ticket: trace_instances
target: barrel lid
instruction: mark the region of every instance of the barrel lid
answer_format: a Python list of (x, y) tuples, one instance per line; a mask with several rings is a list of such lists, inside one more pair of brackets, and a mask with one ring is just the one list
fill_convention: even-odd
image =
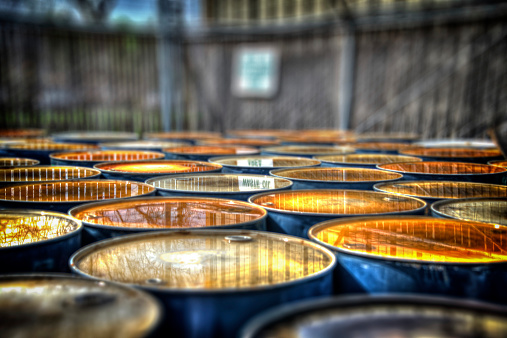
[(405, 132), (394, 132), (390, 133), (376, 132), (372, 132), (370, 133), (363, 133), (357, 135), (358, 140), (371, 142), (378, 141), (382, 141), (386, 142), (391, 141), (410, 141), (408, 142), (414, 141), (420, 138), (420, 135), (415, 133)]
[(488, 164), (491, 165), (497, 166), (505, 168), (507, 168), (507, 160), (496, 160), (492, 161), (489, 161)]
[(333, 163), (340, 164), (372, 164), (372, 165), (388, 163), (405, 162), (419, 162), (423, 160), (417, 157), (409, 156), (398, 155), (380, 154), (348, 154), (346, 155), (337, 155), (315, 156), (315, 158), (323, 162)]
[(105, 148), (130, 149), (147, 149), (145, 150), (154, 149), (158, 149), (174, 147), (178, 147), (188, 145), (188, 143), (182, 142), (159, 141), (155, 140), (137, 140), (139, 141), (120, 142), (116, 142), (100, 143), (98, 147)]
[(245, 338), (292, 337), (309, 337), (332, 338), (339, 332), (341, 337), (398, 338), (432, 337), (436, 338), (477, 337), (499, 338), (507, 336), (507, 312), (505, 308), (493, 304), (453, 298), (410, 294), (390, 294), (388, 295), (360, 295), (333, 297), (308, 300), (276, 307), (261, 314), (248, 322), (240, 337)]
[(263, 208), (241, 201), (198, 197), (194, 198), (180, 197), (145, 197), (140, 198), (102, 202), (84, 204), (70, 209), (69, 214), (83, 222), (87, 225), (120, 228), (127, 230), (143, 229), (148, 230), (175, 229), (186, 229), (235, 226), (247, 224), (261, 220), (266, 217), (267, 213)]
[[(469, 199), (445, 200), (433, 203), (431, 207), (433, 212), (440, 216), (458, 219), (483, 222), (488, 223), (502, 225), (507, 225), (507, 199), (481, 198), (471, 198)], [(507, 198), (507, 193), (505, 195)]]
[(400, 154), (415, 156), (425, 156), (437, 158), (478, 158), (497, 157), (502, 156), (500, 150), (496, 149), (488, 149), (466, 148), (465, 147), (461, 148), (451, 147), (453, 148), (434, 148), (418, 147), (420, 148), (415, 148), (400, 150)]
[(243, 130), (232, 130), (227, 132), (228, 135), (236, 137), (245, 138), (251, 138), (276, 139), (282, 136), (292, 135), (298, 132), (293, 130), (273, 129), (245, 129)]
[(196, 131), (191, 131), (189, 132), (168, 132), (150, 133), (146, 133), (143, 135), (144, 139), (157, 139), (161, 140), (168, 139), (195, 140), (210, 139), (220, 138), (222, 134), (214, 132)]
[(457, 162), (433, 161), (429, 161), (427, 162), (416, 162), (390, 163), (377, 165), (377, 168), (401, 173), (415, 173), (429, 175), (480, 175), (504, 173), (507, 172), (507, 169), (484, 164)]
[(411, 144), (398, 142), (357, 142), (359, 143), (350, 144), (350, 146), (358, 150), (362, 150), (383, 151), (396, 151), (413, 148)]
[(179, 155), (208, 155), (212, 156), (221, 155), (241, 155), (258, 154), (259, 150), (253, 147), (239, 146), (223, 145), (221, 146), (192, 146), (176, 147), (165, 149), (163, 149), (164, 152)]
[(25, 143), (25, 141), (18, 141), (11, 139), (0, 139), (0, 149), (5, 149), (10, 145)]
[(5, 138), (25, 138), (40, 137), (45, 135), (46, 131), (42, 129), (0, 129), (0, 137)]
[(343, 154), (352, 153), (356, 150), (350, 147), (340, 146), (311, 146), (301, 145), (303, 146), (295, 145), (288, 146), (284, 146), (268, 147), (262, 149), (262, 151), (279, 154), (288, 155), (313, 155), (336, 154)]
[(9, 149), (20, 150), (43, 151), (58, 151), (75, 150), (94, 149), (98, 149), (98, 147), (94, 145), (83, 143), (84, 144), (76, 143), (65, 143), (43, 142), (27, 142), (25, 143), (9, 145), (6, 147)]
[(491, 148), (497, 148), (496, 144), (490, 140), (484, 139), (432, 139), (416, 142), (412, 145), (420, 147), (437, 148), (476, 148), (480, 149)]
[(50, 155), (50, 158), (59, 160), (82, 161), (94, 161), (98, 162), (113, 161), (126, 161), (139, 160), (162, 159), (166, 156), (160, 152), (149, 151), (127, 150), (97, 150), (95, 151), (84, 151), (74, 152), (54, 153)]
[(193, 231), (171, 231), (137, 234), (98, 242), (83, 248), (72, 256), (70, 262), (73, 271), (86, 276), (135, 285), (162, 291), (195, 292), (232, 292), (270, 289), (317, 278), (332, 271), (336, 263), (335, 257), (330, 251), (315, 243), (295, 237), (267, 232), (238, 230), (195, 230)]
[(311, 166), (316, 166), (320, 164), (320, 161), (315, 159), (310, 159), (306, 157), (278, 156), (270, 156), (268, 155), (264, 156), (260, 155), (258, 156), (242, 156), (214, 157), (209, 159), (209, 162), (218, 164), (229, 167), (243, 167), (266, 168), (285, 168)]
[(4, 169), (0, 168), (0, 183), (32, 182), (59, 181), (73, 179), (80, 179), (97, 177), (101, 174), (99, 170), (84, 167), (62, 166), (37, 166), (13, 168)]
[(507, 248), (504, 243), (507, 235), (507, 227), (499, 227), (492, 224), (451, 219), (416, 216), (361, 217), (338, 219), (318, 223), (309, 230), (309, 238), (336, 251), (366, 257), (399, 261), (460, 264), (479, 264), (507, 262)]
[(133, 161), (105, 162), (94, 165), (94, 168), (98, 169), (103, 172), (121, 173), (130, 174), (147, 174), (145, 175), (162, 174), (189, 173), (212, 171), (217, 171), (221, 170), (222, 166), (217, 164), (199, 161), (173, 160), (152, 160), (150, 161)]
[(119, 141), (126, 140), (124, 141), (133, 140), (137, 140), (139, 136), (135, 133), (131, 132), (104, 131), (103, 131), (76, 131), (72, 132), (56, 133), (51, 136), (56, 139), (60, 139), (68, 141), (88, 141), (86, 142), (95, 141), (106, 142)]
[(389, 181), (401, 179), (404, 176), (398, 173), (375, 169), (349, 168), (325, 168), (319, 167), (317, 168), (278, 169), (270, 171), (270, 174), (274, 176), (286, 178), (291, 180), (302, 181), (338, 182), (370, 182)]
[(3, 335), (10, 337), (90, 337), (98, 338), (123, 337), (143, 337), (157, 324), (160, 314), (159, 304), (149, 295), (133, 288), (111, 283), (81, 278), (63, 274), (27, 274), (23, 275), (5, 275), (0, 278), (0, 325)]
[(276, 140), (263, 139), (245, 138), (222, 138), (220, 139), (212, 139), (199, 141), (199, 145), (226, 145), (245, 146), (256, 147), (275, 146), (280, 144), (280, 141)]
[(150, 194), (154, 192), (156, 188), (140, 182), (117, 180), (87, 179), (88, 180), (73, 180), (54, 182), (35, 183), (27, 184), (18, 184), (6, 187), (0, 188), (0, 201), (30, 203), (71, 203), (111, 199), (126, 198)]
[(302, 132), (301, 134), (297, 134), (284, 136), (279, 137), (279, 140), (283, 142), (297, 143), (308, 144), (341, 144), (355, 142), (357, 138), (353, 135), (347, 134), (335, 134), (337, 135), (330, 134), (326, 135), (326, 134), (321, 135), (317, 134), (310, 134)]
[(262, 191), (284, 189), (288, 188), (292, 186), (292, 181), (282, 178), (264, 175), (246, 174), (220, 174), (202, 174), (180, 175), (157, 177), (147, 180), (146, 183), (152, 185), (158, 189), (164, 191), (187, 192), (194, 192), (202, 194), (212, 194), (216, 193), (225, 194), (232, 194), (252, 192), (253, 193)]
[(21, 167), (33, 166), (38, 164), (40, 163), (38, 160), (26, 158), (8, 157), (4, 157), (0, 158), (0, 168)]
[(259, 205), (270, 211), (293, 214), (324, 216), (340, 216), (382, 214), (396, 214), (420, 211), (426, 207), (426, 202), (419, 199), (405, 196), (368, 191), (337, 189), (315, 189), (311, 190), (305, 190), (283, 191), (271, 193), (263, 193), (255, 195), (249, 198), (249, 202)]
[(380, 183), (375, 185), (374, 190), (384, 192), (398, 194), (420, 198), (430, 198), (451, 199), (480, 197), (484, 197), (499, 198), (503, 197), (507, 198), (507, 186), (501, 185), (470, 182), (442, 181), (400, 181), (389, 183)]
[(3, 249), (36, 244), (69, 236), (81, 230), (81, 222), (74, 218), (62, 213), (33, 210), (0, 210), (0, 251)]

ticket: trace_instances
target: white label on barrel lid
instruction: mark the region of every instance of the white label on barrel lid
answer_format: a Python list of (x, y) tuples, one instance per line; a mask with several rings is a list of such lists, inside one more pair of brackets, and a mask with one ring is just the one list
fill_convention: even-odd
[(251, 167), (273, 167), (273, 160), (271, 159), (247, 159), (243, 160), (237, 160), (237, 164), (238, 166)]
[(246, 191), (266, 189), (275, 189), (275, 178), (260, 178), (252, 176), (239, 176), (238, 179), (238, 187), (240, 191)]

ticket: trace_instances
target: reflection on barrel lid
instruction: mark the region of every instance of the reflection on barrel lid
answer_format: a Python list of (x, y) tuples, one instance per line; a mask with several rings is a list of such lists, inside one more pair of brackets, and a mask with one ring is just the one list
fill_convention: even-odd
[(21, 184), (0, 188), (0, 201), (50, 203), (82, 202), (108, 199), (125, 198), (150, 194), (154, 192), (155, 188), (149, 185), (143, 183), (131, 181), (107, 180), (88, 179), (86, 180), (75, 180), (28, 184)]
[(165, 149), (163, 149), (164, 152), (172, 154), (179, 154), (186, 155), (190, 154), (199, 155), (239, 155), (258, 154), (259, 150), (253, 147), (224, 145), (222, 146), (196, 146), (176, 147)]
[(78, 273), (97, 278), (167, 290), (209, 292), (224, 291), (244, 291), (273, 287), (314, 277), (331, 271), (336, 263), (334, 255), (326, 249), (309, 241), (294, 237), (267, 232), (222, 230), (204, 231), (183, 231), (150, 233), (123, 237), (94, 244), (80, 250), (71, 259), (71, 268)]
[(356, 150), (350, 147), (340, 146), (322, 146), (300, 145), (294, 145), (290, 146), (285, 146), (269, 147), (261, 149), (263, 152), (279, 154), (290, 155), (309, 155), (332, 154), (343, 154), (352, 153)]
[(217, 163), (224, 166), (244, 167), (267, 168), (299, 167), (310, 166), (316, 166), (320, 164), (320, 160), (311, 159), (304, 157), (280, 156), (270, 156), (268, 155), (264, 156), (261, 155), (257, 156), (245, 156), (223, 157), (218, 157), (210, 158), (209, 161), (213, 163)]
[(443, 181), (401, 181), (390, 183), (379, 183), (374, 186), (374, 190), (390, 193), (399, 194), (421, 198), (437, 198), (448, 199), (469, 198), (478, 197), (507, 198), (507, 186), (492, 184), (469, 182)]
[(420, 199), (398, 195), (366, 191), (338, 189), (316, 189), (314, 190), (284, 191), (273, 193), (263, 193), (252, 196), (249, 201), (265, 208), (269, 211), (273, 211), (285, 213), (326, 215), (336, 216), (341, 215), (355, 215), (380, 214), (412, 212), (426, 208), (426, 203)]
[(469, 158), (492, 157), (501, 156), (501, 152), (497, 149), (488, 149), (466, 148), (429, 148), (421, 147), (419, 148), (415, 148), (403, 150), (400, 150), (400, 154), (415, 156), (425, 156), (434, 157), (451, 158), (455, 157), (464, 158)]
[(469, 300), (459, 300), (455, 298), (441, 297), (391, 294), (393, 295), (344, 296), (306, 301), (275, 308), (266, 312), (250, 321), (243, 331), (241, 338), (306, 337), (335, 338), (338, 331), (341, 337), (414, 338), (430, 337), (437, 338), (477, 337), (490, 338), (507, 337), (507, 313), (505, 308), (487, 303), (473, 302)]
[(144, 139), (156, 139), (160, 140), (169, 139), (194, 140), (211, 139), (220, 138), (222, 134), (214, 132), (196, 131), (190, 131), (188, 132), (168, 132), (150, 133), (146, 133), (143, 135)]
[(398, 163), (390, 163), (378, 165), (379, 169), (389, 170), (404, 173), (416, 173), (442, 175), (452, 175), (461, 174), (465, 175), (488, 174), (506, 173), (507, 169), (484, 164), (467, 163), (457, 162), (432, 161), (430, 162), (420, 162), (414, 163), (410, 162)]
[(64, 143), (42, 142), (25, 142), (27, 143), (9, 145), (8, 148), (15, 150), (28, 150), (51, 151), (58, 151), (71, 150), (98, 149), (98, 147), (94, 145), (83, 143), (84, 144), (76, 143)]
[(83, 338), (87, 337), (100, 338), (123, 337), (133, 338), (146, 336), (158, 321), (160, 310), (157, 302), (150, 296), (142, 292), (129, 287), (98, 281), (73, 277), (69, 275), (58, 274), (36, 275), (9, 275), (0, 277), (0, 306), (1, 310), (0, 323), (3, 337), (68, 337)]
[(406, 261), (452, 263), (482, 263), (507, 262), (507, 248), (504, 243), (507, 235), (507, 227), (497, 227), (492, 224), (459, 220), (417, 216), (405, 216), (383, 217), (366, 217), (339, 219), (323, 222), (312, 227), (309, 232), (309, 237), (324, 245), (340, 252), (370, 257)]
[(507, 168), (507, 160), (497, 160), (493, 161), (489, 161), (488, 164), (491, 165), (497, 166), (505, 168)]
[(474, 148), (478, 149), (497, 148), (495, 143), (487, 139), (427, 139), (429, 140), (420, 141), (413, 144), (413, 145), (418, 147), (437, 148)]
[(0, 210), (0, 248), (5, 248), (12, 247), (45, 241), (62, 237), (80, 230), (81, 228), (81, 222), (65, 214), (45, 211), (25, 210)]
[(100, 176), (100, 171), (93, 169), (81, 167), (65, 166), (30, 166), (32, 167), (20, 168), (14, 168), (4, 169), (0, 168), (0, 183), (13, 182), (13, 183), (20, 182), (56, 181), (84, 178), (90, 178)]
[(269, 173), (274, 176), (281, 177), (293, 180), (316, 181), (339, 182), (357, 182), (380, 181), (388, 181), (402, 178), (402, 174), (375, 169), (347, 168), (299, 168), (295, 169), (285, 169), (273, 170)]
[(61, 160), (82, 161), (95, 161), (99, 162), (110, 161), (125, 161), (140, 160), (161, 159), (166, 156), (162, 153), (158, 152), (146, 151), (115, 150), (98, 150), (96, 151), (68, 152), (62, 153), (56, 153), (49, 155), (53, 159)]
[(152, 161), (127, 161), (99, 163), (93, 167), (105, 172), (136, 173), (140, 174), (144, 173), (149, 174), (161, 174), (184, 173), (202, 172), (211, 171), (216, 171), (222, 168), (220, 165), (206, 162), (196, 161), (174, 160), (156, 160)]
[(201, 145), (228, 145), (245, 146), (258, 147), (275, 146), (280, 144), (280, 141), (276, 140), (259, 139), (247, 138), (225, 138), (221, 139), (215, 139), (203, 140), (198, 143)]
[(121, 149), (140, 150), (163, 149), (163, 148), (178, 147), (188, 145), (188, 143), (182, 142), (159, 141), (155, 140), (138, 140), (140, 141), (120, 142), (100, 143), (99, 145), (103, 150), (104, 148), (111, 149)]
[(349, 154), (347, 155), (337, 155), (315, 156), (315, 158), (323, 162), (335, 163), (338, 164), (342, 163), (347, 164), (380, 164), (402, 162), (420, 162), (423, 160), (417, 157), (409, 156), (396, 155), (382, 154)]
[(283, 189), (292, 186), (292, 181), (285, 179), (271, 176), (248, 174), (196, 174), (192, 175), (182, 175), (163, 177), (158, 177), (147, 180), (146, 183), (152, 185), (158, 189), (175, 191), (194, 192), (227, 193), (269, 190)]
[(25, 158), (17, 158), (3, 157), (5, 158), (0, 158), (0, 168), (19, 167), (25, 167), (32, 166), (36, 165), (40, 163), (38, 160)]
[(440, 201), (432, 204), (431, 208), (432, 212), (440, 216), (464, 220), (476, 221), (500, 225), (507, 225), (507, 193), (504, 193), (505, 199), (483, 198), (464, 199)]
[(208, 198), (162, 197), (151, 197), (125, 200), (94, 203), (79, 206), (70, 210), (69, 214), (82, 221), (90, 224), (124, 228), (162, 229), (166, 228), (183, 229), (230, 226), (255, 221), (266, 216), (266, 211), (262, 208), (245, 202), (222, 199)]

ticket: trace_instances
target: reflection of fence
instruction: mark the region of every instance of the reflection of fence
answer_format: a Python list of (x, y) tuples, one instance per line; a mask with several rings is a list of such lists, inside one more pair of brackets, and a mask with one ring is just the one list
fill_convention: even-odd
[[(500, 11), (497, 17), (469, 22), (437, 24), (431, 19), (425, 19), (426, 25), (391, 25), (389, 29), (359, 20), (352, 45), (342, 30), (328, 24), (303, 30), (299, 33), (267, 35), (264, 26), (239, 34), (230, 29), (218, 28), (196, 38), (193, 34), (183, 43), (185, 78), (176, 89), (182, 93), (183, 112), (172, 117), (178, 128), (220, 131), (243, 128), (324, 128), (343, 127), (348, 120), (350, 128), (360, 131), (401, 131), (421, 133), (425, 137), (481, 137), (489, 127), (507, 118), (507, 68), (504, 63), (507, 52), (507, 25)], [(69, 129), (147, 131), (161, 130), (160, 103), (156, 38), (149, 34), (89, 32), (16, 23), (0, 22), (0, 125), (16, 127), (43, 127), (54, 131)], [(276, 46), (281, 52), (280, 89), (273, 99), (239, 98), (231, 94), (232, 59), (235, 48), (245, 44)], [(343, 82), (343, 48), (355, 45), (355, 66), (350, 81)], [(350, 119), (343, 117), (344, 82), (349, 86), (353, 97)]]

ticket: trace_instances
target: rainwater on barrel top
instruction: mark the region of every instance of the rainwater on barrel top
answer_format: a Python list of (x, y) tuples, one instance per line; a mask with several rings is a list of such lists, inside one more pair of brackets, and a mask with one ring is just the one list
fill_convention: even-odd
[(363, 218), (347, 219), (347, 221), (337, 220), (322, 223), (310, 230), (310, 237), (346, 253), (402, 260), (451, 263), (490, 263), (507, 261), (507, 227), (500, 227), (490, 224), (447, 219), (424, 217), (383, 217), (379, 218)]
[(84, 222), (93, 224), (117, 227), (132, 228), (148, 228), (152, 229), (159, 228), (198, 228), (233, 225), (254, 221), (264, 217), (267, 213), (261, 208), (244, 202), (220, 199), (171, 197), (155, 198), (118, 201), (113, 201), (106, 204), (102, 203), (98, 205), (92, 204), (82, 206), (75, 209), (71, 212), (72, 216)]
[(334, 255), (308, 241), (280, 235), (261, 232), (199, 231), (190, 234), (186, 232), (168, 232), (163, 234), (130, 236), (113, 242), (106, 246), (92, 247), (80, 252), (73, 258), (77, 270), (82, 273), (103, 279), (144, 286), (150, 286), (162, 289), (206, 290), (210, 291), (248, 289), (280, 284), (311, 276), (330, 268), (334, 261)]

